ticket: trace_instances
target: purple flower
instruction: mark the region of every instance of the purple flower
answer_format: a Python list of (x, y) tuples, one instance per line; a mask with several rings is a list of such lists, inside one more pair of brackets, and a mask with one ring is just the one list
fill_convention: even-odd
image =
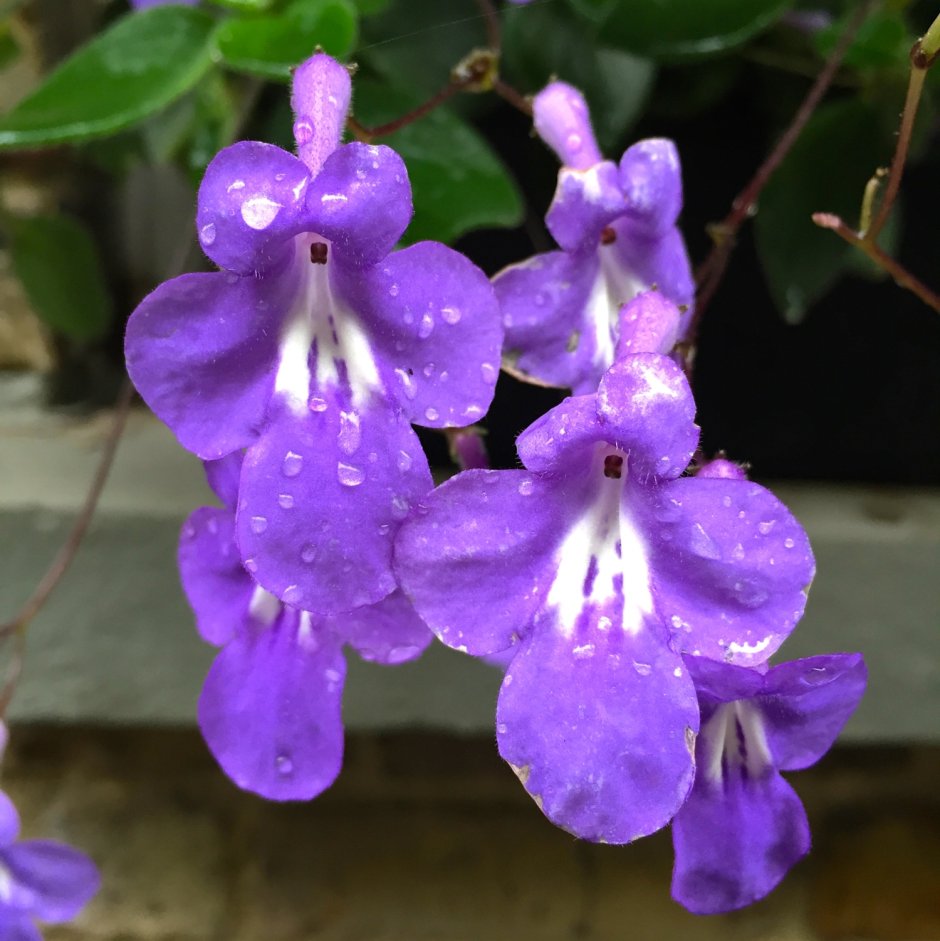
[(98, 890), (100, 883), (99, 871), (86, 855), (64, 844), (46, 840), (17, 840), (20, 824), (18, 813), (9, 797), (0, 790), (0, 936), (6, 941), (41, 941), (41, 936), (32, 919), (58, 924), (72, 919)]
[(347, 69), (319, 53), (295, 71), (293, 93), (299, 158), (268, 144), (242, 141), (222, 151), (210, 164), (200, 190), (197, 223), (202, 247), (223, 272), (185, 275), (160, 286), (142, 302), (129, 321), (126, 344), (129, 373), (147, 403), (188, 448), (209, 461), (247, 447), (240, 483), (235, 534), (244, 562), (260, 584), (293, 607), (328, 615), (379, 601), (396, 589), (390, 561), (393, 535), (411, 505), (432, 487), (429, 468), (410, 422), (433, 427), (470, 425), (489, 407), (497, 378), (502, 335), (494, 293), (484, 274), (461, 255), (440, 244), (427, 241), (390, 254), (412, 215), (410, 187), (402, 159), (388, 147), (352, 143), (338, 147), (351, 92)]
[[(534, 98), (535, 128), (562, 160), (556, 192), (545, 221), (562, 250), (536, 256), (502, 270), (494, 280), (506, 328), (505, 367), (520, 378), (548, 385), (570, 387), (575, 394), (591, 393), (616, 356), (622, 305), (653, 286), (684, 314), (673, 326), (672, 344), (687, 326), (695, 291), (685, 246), (676, 224), (682, 201), (679, 159), (673, 142), (663, 139), (642, 140), (625, 151), (618, 165), (602, 158), (594, 137), (584, 97), (570, 85), (554, 81)], [(669, 352), (669, 347), (632, 348), (631, 352)]]
[(744, 907), (767, 895), (811, 846), (807, 817), (798, 796), (778, 772), (810, 767), (829, 749), (864, 693), (867, 673), (861, 654), (834, 654), (780, 664), (765, 672), (697, 658), (685, 658), (696, 687), (701, 709), (701, 729), (696, 746), (696, 777), (690, 796), (673, 821), (675, 861), (672, 896), (690, 911), (706, 915)]
[(518, 453), (527, 470), (463, 472), (423, 499), (398, 534), (395, 563), (404, 592), (443, 643), (478, 657), (515, 647), (500, 693), (496, 716), (498, 748), (551, 820), (581, 837), (623, 844), (664, 826), (684, 801), (693, 780), (692, 746), (699, 714), (693, 685), (679, 653), (687, 652), (746, 665), (764, 662), (801, 617), (814, 565), (806, 534), (784, 506), (765, 489), (745, 480), (682, 477), (698, 442), (691, 391), (681, 369), (665, 356), (642, 354), (625, 357), (604, 375), (597, 394), (569, 398), (529, 427), (518, 439)]
[(346, 668), (342, 647), (349, 644), (363, 659), (385, 664), (403, 663), (420, 655), (433, 637), (400, 592), (338, 617), (318, 616), (284, 604), (254, 582), (241, 563), (235, 543), (235, 519), (231, 508), (237, 498), (240, 454), (206, 465), (208, 478), (226, 508), (204, 507), (194, 511), (182, 528), (178, 558), (184, 589), (196, 616), (197, 628), (206, 641), (222, 648), (209, 671), (199, 702), (198, 718), (206, 743), (225, 772), (238, 786), (272, 800), (303, 800), (313, 798), (332, 784), (341, 769), (343, 750), (341, 707)]

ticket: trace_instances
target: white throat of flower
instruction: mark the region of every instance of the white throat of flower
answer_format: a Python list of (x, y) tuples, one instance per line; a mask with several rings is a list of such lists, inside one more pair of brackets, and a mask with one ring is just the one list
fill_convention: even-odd
[[(355, 406), (363, 406), (372, 391), (380, 391), (382, 386), (376, 361), (366, 335), (356, 316), (333, 292), (330, 280), (332, 244), (318, 235), (307, 234), (295, 237), (295, 263), (299, 271), (297, 293), (285, 319), (280, 342), (280, 358), (275, 380), (275, 390), (295, 413), (302, 414), (309, 408), (317, 409), (310, 396), (314, 388), (324, 389), (337, 385), (339, 380), (338, 363), (344, 362)], [(316, 344), (316, 361), (311, 375), (311, 348)]]
[[(652, 613), (653, 604), (646, 544), (623, 496), (629, 472), (627, 455), (612, 446), (604, 444), (595, 448), (591, 465), (591, 482), (596, 489), (594, 499), (564, 537), (554, 557), (557, 572), (547, 595), (548, 606), (556, 608), (558, 629), (568, 638), (572, 637), (583, 609), (589, 606), (599, 607), (622, 595), (622, 614), (620, 627), (628, 634), (636, 634), (642, 627), (644, 617)], [(613, 626), (609, 618), (602, 616), (598, 620), (598, 628), (608, 630)]]
[(721, 785), (726, 773), (730, 775), (743, 770), (748, 778), (756, 778), (771, 765), (772, 761), (760, 710), (750, 702), (741, 700), (719, 705), (713, 714), (701, 728), (700, 736), (704, 750), (705, 762), (700, 766), (708, 781)]
[(601, 372), (613, 365), (617, 335), (619, 330), (619, 312), (621, 306), (649, 287), (623, 266), (617, 255), (616, 244), (600, 244), (598, 248), (599, 268), (586, 303), (586, 313), (588, 322), (593, 325), (595, 342), (594, 363)]

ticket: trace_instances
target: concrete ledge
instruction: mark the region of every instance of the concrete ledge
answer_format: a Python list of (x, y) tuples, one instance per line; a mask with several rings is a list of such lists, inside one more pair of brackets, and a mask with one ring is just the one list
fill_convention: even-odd
[[(182, 450), (163, 426), (142, 412), (133, 416), (93, 527), (71, 571), (31, 629), (26, 672), (11, 711), (13, 719), (114, 723), (192, 723), (200, 684), (214, 652), (198, 640), (176, 579), (175, 548), (180, 522), (194, 508), (210, 499), (198, 462)], [(848, 738), (869, 741), (940, 740), (940, 616), (940, 492), (788, 484), (773, 487), (807, 527), (818, 558), (818, 573), (805, 619), (783, 650), (787, 657), (846, 650), (864, 651), (871, 673), (870, 692), (846, 733)], [(108, 416), (81, 422), (27, 409), (20, 400), (16, 408), (0, 409), (0, 539), (4, 561), (0, 590), (0, 613), (12, 613), (30, 592), (62, 540), (93, 473)], [(417, 664), (391, 669), (351, 661), (344, 709), (349, 727), (363, 729), (421, 726), (468, 731), (490, 729), (500, 674), (485, 665), (437, 646)]]

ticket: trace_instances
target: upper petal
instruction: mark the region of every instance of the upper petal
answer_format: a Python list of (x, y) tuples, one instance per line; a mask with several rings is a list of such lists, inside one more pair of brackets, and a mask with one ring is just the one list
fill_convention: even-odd
[(245, 628), (219, 653), (207, 676), (198, 707), (199, 724), (209, 748), (227, 775), (240, 787), (272, 800), (309, 800), (332, 784), (341, 768), (343, 749), (341, 705), (346, 666), (338, 639), (304, 612), (287, 611), (270, 626)]
[(421, 655), (433, 639), (433, 635), (401, 591), (396, 591), (374, 605), (364, 606), (343, 614), (328, 618), (326, 623), (339, 639), (353, 647), (362, 659), (372, 662), (392, 665), (415, 659)]
[(767, 489), (746, 480), (691, 477), (672, 481), (656, 491), (645, 526), (650, 538), (656, 607), (665, 623), (673, 627), (684, 651), (746, 665), (763, 663), (774, 653), (801, 617), (815, 566), (807, 536), (797, 520)]
[(4, 791), (0, 791), (0, 849), (14, 842), (19, 834), (20, 826), (19, 815), (13, 802)]
[(234, 515), (230, 510), (203, 506), (192, 513), (182, 527), (178, 550), (178, 561), (183, 589), (195, 615), (197, 629), (204, 640), (215, 645), (225, 644), (249, 616), (251, 602), (256, 586), (244, 568), (235, 543)]
[(307, 229), (305, 195), (310, 179), (309, 169), (298, 158), (274, 145), (253, 141), (240, 141), (220, 151), (209, 164), (199, 190), (197, 217), (197, 227), (200, 243), (207, 256), (219, 266), (242, 275), (251, 275), (276, 263), (289, 248), (290, 237)]
[(307, 191), (306, 200), (310, 229), (330, 240), (345, 264), (360, 267), (375, 264), (388, 254), (405, 231), (413, 213), (410, 184), (405, 165), (397, 153), (387, 146), (353, 142), (337, 148), (328, 158)]
[(498, 744), (501, 756), (510, 763), (531, 795), (551, 821), (583, 839), (623, 844), (658, 830), (672, 818), (686, 797), (693, 780), (692, 744), (699, 721), (693, 686), (677, 655), (671, 652), (654, 624), (632, 633), (619, 629), (613, 610), (605, 628), (599, 628), (597, 616), (582, 620), (576, 636), (568, 637), (548, 620), (539, 623), (509, 666), (500, 693), (497, 709)]
[(6, 941), (43, 941), (41, 934), (32, 921), (29, 915), (9, 910), (0, 909), (0, 936)]
[(226, 508), (234, 511), (237, 501), (237, 497), (240, 474), (244, 455), (242, 451), (236, 451), (218, 460), (204, 462), (204, 471), (210, 487)]
[(490, 406), (499, 372), (503, 332), (494, 291), (485, 275), (464, 256), (437, 242), (422, 242), (388, 256), (383, 264), (361, 271), (337, 270), (338, 291), (367, 327), (373, 347), (385, 369), (387, 386), (414, 423), (431, 427), (464, 426), (480, 419)]
[(814, 764), (828, 751), (862, 698), (867, 683), (867, 671), (861, 653), (817, 656), (773, 666), (766, 676), (759, 701), (771, 749), (777, 766), (783, 770), (799, 770)]
[(556, 190), (545, 219), (549, 231), (563, 249), (573, 251), (588, 245), (596, 245), (601, 237), (602, 230), (624, 213), (627, 204), (622, 193), (617, 165), (609, 161), (603, 161), (583, 169), (562, 167), (559, 172)]
[(491, 653), (511, 646), (515, 638), (524, 632), (543, 603), (556, 573), (552, 554), (571, 523), (571, 512), (548, 481), (521, 471), (478, 471), (461, 472), (427, 496), (400, 529), (395, 546), (395, 565), (403, 589), (429, 627), (447, 645), (475, 655)]
[(9, 898), (4, 901), (11, 907), (25, 911), (43, 921), (57, 923), (71, 920), (97, 891), (100, 885), (100, 876), (96, 866), (89, 857), (74, 848), (54, 841), (30, 840), (15, 844), (3, 852), (2, 863), (8, 871), (11, 883)]
[(128, 322), (125, 346), (129, 375), (148, 405), (174, 432), (183, 446), (205, 459), (218, 459), (251, 443), (257, 435), (273, 388), (280, 327), (297, 285), (292, 265), (262, 278), (221, 274), (188, 274), (162, 284), (142, 301)]
[(391, 568), (392, 539), (407, 510), (430, 490), (432, 483), (426, 458), (407, 419), (388, 402), (373, 396), (361, 402), (347, 390), (334, 387), (318, 389), (307, 407), (296, 408), (280, 401), (259, 441), (247, 451), (243, 465), (237, 523), (237, 540), (246, 566), (260, 584), (290, 605), (321, 614), (332, 614), (379, 601), (397, 587)]
[(662, 236), (674, 226), (682, 206), (682, 185), (680, 159), (675, 144), (670, 140), (662, 138), (653, 138), (640, 141), (628, 148), (622, 156), (619, 167), (620, 183), (626, 204), (626, 214), (645, 233), (652, 236)]

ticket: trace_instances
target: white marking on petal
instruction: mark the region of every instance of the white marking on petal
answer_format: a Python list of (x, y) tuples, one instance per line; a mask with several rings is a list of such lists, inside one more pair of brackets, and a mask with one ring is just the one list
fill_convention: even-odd
[(728, 651), (732, 654), (742, 654), (750, 656), (762, 653), (770, 644), (773, 638), (772, 634), (767, 636), (763, 639), (752, 644), (747, 642), (741, 643), (733, 641), (728, 644)]
[(250, 228), (260, 231), (269, 227), (283, 206), (265, 196), (256, 196), (242, 203), (241, 208), (241, 214), (244, 221)]
[(600, 265), (585, 306), (585, 318), (593, 327), (595, 343), (594, 363), (601, 370), (605, 370), (613, 364), (616, 338), (619, 327), (619, 315), (620, 307), (634, 298), (638, 294), (649, 287), (622, 265), (615, 253), (615, 246), (602, 246), (598, 249)]
[(702, 769), (710, 781), (721, 784), (723, 777), (723, 768), (730, 770), (744, 767), (749, 777), (756, 777), (773, 764), (761, 713), (757, 707), (749, 701), (738, 700), (720, 705), (701, 729), (700, 738), (704, 747), (706, 760)]
[(256, 586), (249, 603), (249, 613), (252, 618), (267, 627), (272, 624), (282, 609), (281, 601), (274, 595), (259, 586)]
[(344, 203), (348, 201), (348, 197), (344, 194), (324, 194), (321, 198), (321, 203), (325, 204), (335, 202), (340, 202)]

